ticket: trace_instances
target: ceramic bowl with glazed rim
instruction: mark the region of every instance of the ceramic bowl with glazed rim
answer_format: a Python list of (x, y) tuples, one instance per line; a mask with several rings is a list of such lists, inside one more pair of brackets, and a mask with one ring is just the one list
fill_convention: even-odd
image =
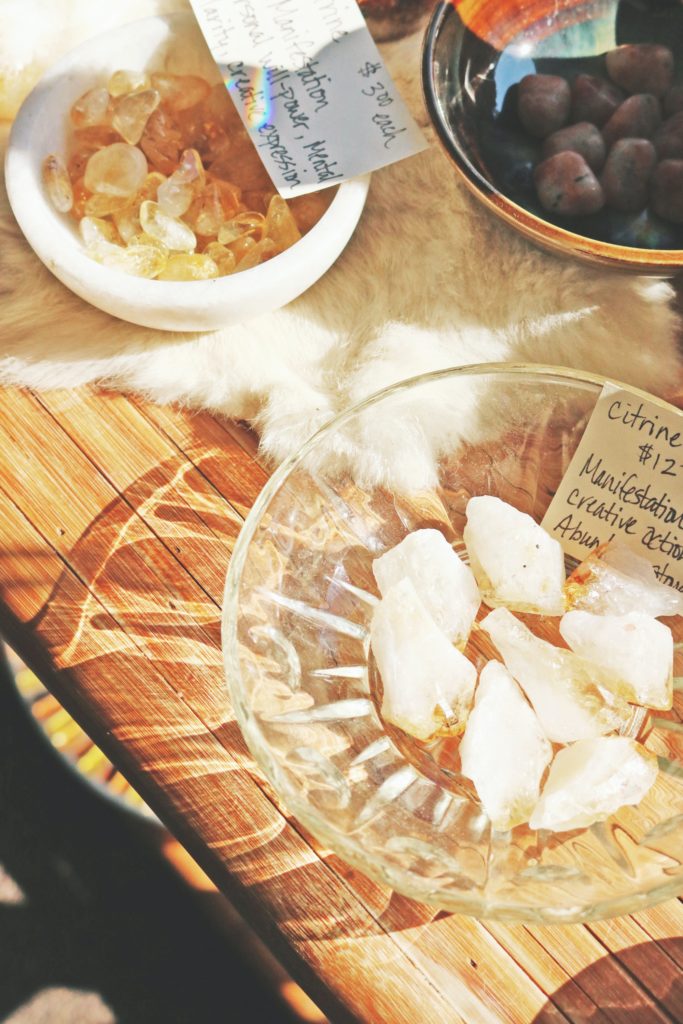
[[(489, 363), (422, 375), (382, 391), (326, 426), (274, 474), (249, 514), (234, 551), (226, 583), (223, 616), (223, 650), (234, 711), (252, 753), (283, 803), (316, 838), (352, 865), (410, 897), (454, 911), (484, 917), (552, 923), (566, 923), (628, 913), (683, 891), (683, 731), (683, 690), (677, 689), (672, 711), (646, 713), (636, 708), (626, 730), (659, 757), (658, 779), (638, 807), (628, 806), (590, 828), (561, 833), (534, 831), (524, 824), (504, 833), (493, 830), (470, 782), (460, 773), (456, 739), (438, 737), (421, 743), (387, 723), (381, 715), (381, 684), (369, 646), (369, 628), (378, 597), (371, 562), (415, 529), (438, 528), (463, 558), (467, 558), (462, 536), (468, 498), (485, 493), (508, 501), (540, 522), (572, 457), (605, 382), (597, 376), (556, 368)], [(467, 653), (481, 667), (490, 656), (473, 634)], [(683, 673), (683, 645), (677, 642), (673, 674)], [(669, 619), (676, 641), (683, 639), (683, 620)], [(652, 399), (682, 421), (683, 412)], [(647, 396), (626, 386), (635, 403)]]
[(442, 145), (468, 187), (486, 207), (533, 242), (552, 251), (611, 268), (655, 275), (674, 275), (683, 265), (683, 225), (673, 225), (646, 213), (634, 215), (605, 210), (588, 217), (559, 218), (545, 211), (537, 200), (532, 181), (533, 168), (539, 161), (540, 146), (523, 131), (516, 115), (516, 84), (529, 73), (553, 74), (571, 80), (578, 72), (606, 77), (604, 54), (618, 45), (629, 43), (661, 43), (675, 51), (676, 79), (683, 78), (683, 7), (649, 0), (638, 4), (620, 0), (446, 0), (436, 6), (426, 33), (423, 54), (423, 85), (429, 113)]
[(43, 160), (50, 153), (65, 154), (69, 109), (76, 99), (94, 85), (104, 83), (115, 69), (165, 70), (177, 74), (200, 74), (212, 83), (222, 80), (192, 14), (183, 13), (135, 22), (87, 41), (51, 68), (24, 102), (13, 125), (6, 160), (6, 184), (12, 210), (28, 242), (46, 266), (73, 292), (102, 310), (135, 324), (169, 330), (187, 331), (216, 329), (274, 310), (296, 298), (324, 274), (341, 253), (355, 229), (366, 201), (369, 179), (365, 177), (342, 183), (324, 215), (299, 242), (264, 264), (234, 275), (194, 282), (158, 281), (131, 276), (101, 265), (87, 255), (72, 218), (53, 209), (40, 179)]

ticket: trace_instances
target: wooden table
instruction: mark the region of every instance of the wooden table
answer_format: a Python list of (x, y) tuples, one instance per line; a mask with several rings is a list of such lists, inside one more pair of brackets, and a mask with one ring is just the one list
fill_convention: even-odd
[(267, 477), (249, 432), (212, 419), (84, 390), (36, 395), (11, 388), (0, 392), (0, 628), (20, 654), (120, 768), (310, 994), (335, 1021), (484, 1024), (563, 1021), (644, 1024), (683, 1021), (683, 908), (677, 900), (627, 918), (570, 927), (511, 926), (438, 912), (404, 898), (361, 876), (314, 842), (278, 802), (250, 759), (234, 720), (224, 683), (220, 644), (219, 613), (227, 564), (241, 523)]

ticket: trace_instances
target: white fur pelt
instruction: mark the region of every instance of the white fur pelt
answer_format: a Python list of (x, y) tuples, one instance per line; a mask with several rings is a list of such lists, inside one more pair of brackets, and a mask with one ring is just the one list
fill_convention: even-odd
[[(294, 451), (321, 424), (352, 403), (390, 383), (432, 369), (484, 361), (542, 362), (574, 367), (612, 375), (660, 394), (673, 393), (681, 384), (676, 342), (677, 320), (670, 304), (672, 290), (666, 283), (601, 271), (542, 253), (493, 218), (470, 197), (435, 142), (425, 153), (375, 173), (360, 226), (337, 264), (309, 292), (283, 310), (210, 334), (170, 334), (127, 324), (94, 309), (68, 291), (37, 260), (16, 227), (3, 192), (0, 210), (0, 380), (41, 389), (94, 383), (249, 421), (260, 432), (263, 451), (278, 461)], [(112, 23), (184, 6), (181, 0), (122, 0), (112, 5), (83, 0), (53, 0), (49, 15), (61, 29), (48, 46), (40, 34), (30, 55), (18, 49), (35, 74), (74, 43)], [(385, 59), (419, 122), (429, 132), (419, 87), (419, 40), (416, 36), (384, 48)], [(41, 19), (31, 19), (31, 7), (46, 8), (41, 0), (3, 0), (3, 33), (0, 42), (0, 83), (10, 81), (15, 41), (41, 28)], [(355, 456), (376, 467), (397, 448), (395, 430), (375, 417)]]

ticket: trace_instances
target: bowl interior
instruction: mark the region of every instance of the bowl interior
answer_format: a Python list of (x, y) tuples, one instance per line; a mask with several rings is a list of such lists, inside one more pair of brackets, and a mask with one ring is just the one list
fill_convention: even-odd
[[(634, 718), (628, 728), (661, 758), (658, 781), (639, 807), (627, 807), (604, 823), (570, 833), (538, 833), (523, 825), (505, 833), (493, 831), (471, 784), (460, 774), (456, 743), (451, 738), (419, 743), (383, 722), (380, 711), (381, 685), (368, 649), (369, 627), (377, 596), (371, 561), (415, 528), (437, 527), (462, 555), (465, 505), (472, 494), (495, 494), (540, 520), (579, 440), (600, 391), (598, 380), (565, 372), (511, 369), (502, 366), (445, 371), (393, 388), (324, 429), (294, 462), (275, 475), (252, 511), (234, 553), (226, 587), (223, 645), (235, 711), (252, 751), (283, 801), (319, 839), (356, 866), (411, 896), (454, 910), (484, 916), (565, 922), (629, 911), (679, 890), (683, 885), (680, 851), (683, 843), (683, 737), (680, 730), (683, 694), (677, 691), (675, 711)], [(365, 482), (343, 468), (347, 453), (355, 451), (369, 431), (401, 436), (401, 453), (432, 463), (417, 491), (398, 484), (390, 453), (370, 467)], [(475, 394), (479, 412), (463, 417)], [(676, 639), (683, 637), (683, 623), (674, 622)], [(435, 409), (439, 414), (439, 434), (433, 432)], [(683, 656), (678, 653), (676, 671), (683, 672)]]
[(442, 3), (434, 14), (426, 40), (424, 76), (427, 99), (440, 137), (471, 185), (492, 204), (498, 204), (519, 227), (532, 229), (559, 248), (582, 248), (581, 239), (600, 244), (587, 248), (622, 261), (676, 263), (682, 259), (683, 228), (648, 213), (634, 215), (606, 209), (592, 215), (572, 218), (553, 215), (540, 206), (533, 187), (533, 169), (540, 159), (542, 143), (525, 133), (517, 114), (518, 82), (526, 75), (536, 73), (558, 75), (570, 81), (580, 72), (606, 78), (604, 54), (619, 44), (648, 42), (665, 44), (674, 51), (677, 83), (683, 79), (683, 8), (676, 4), (619, 0), (538, 0), (533, 4), (495, 3), (490, 0), (465, 0), (461, 3)]

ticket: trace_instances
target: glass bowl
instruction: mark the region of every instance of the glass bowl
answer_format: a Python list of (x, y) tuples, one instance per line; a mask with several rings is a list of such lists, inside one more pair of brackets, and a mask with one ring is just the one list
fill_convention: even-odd
[[(458, 771), (453, 738), (420, 743), (383, 722), (379, 709), (381, 687), (368, 646), (369, 625), (377, 597), (371, 561), (414, 529), (438, 527), (461, 555), (465, 505), (472, 494), (496, 494), (540, 521), (579, 441), (605, 379), (558, 368), (488, 364), (431, 373), (388, 388), (330, 422), (273, 475), (248, 516), (233, 554), (226, 584), (223, 618), (224, 657), (235, 713), (253, 755), (284, 804), (323, 844), (369, 875), (418, 900), (470, 915), (542, 922), (571, 922), (631, 912), (678, 893), (683, 887), (683, 692), (677, 689), (672, 712), (636, 713), (631, 729), (659, 759), (658, 779), (643, 801), (588, 829), (552, 834), (520, 826), (508, 832), (493, 831), (470, 783)], [(674, 619), (674, 639), (683, 638), (683, 623)], [(677, 648), (675, 672), (683, 674), (683, 655)], [(639, 400), (645, 393), (627, 388)]]
[(423, 54), (423, 86), (429, 115), (448, 156), (478, 199), (508, 224), (542, 247), (599, 265), (653, 275), (673, 275), (683, 264), (683, 225), (672, 225), (649, 214), (626, 214), (606, 209), (587, 217), (555, 217), (544, 210), (536, 198), (532, 179), (533, 169), (540, 157), (540, 144), (524, 133), (516, 113), (516, 85), (527, 73), (556, 74), (570, 81), (578, 72), (605, 77), (604, 53), (624, 43), (661, 43), (674, 50), (677, 84), (683, 79), (683, 7), (667, 0), (542, 0), (522, 4), (519, 0), (446, 0), (437, 5), (426, 32)]

